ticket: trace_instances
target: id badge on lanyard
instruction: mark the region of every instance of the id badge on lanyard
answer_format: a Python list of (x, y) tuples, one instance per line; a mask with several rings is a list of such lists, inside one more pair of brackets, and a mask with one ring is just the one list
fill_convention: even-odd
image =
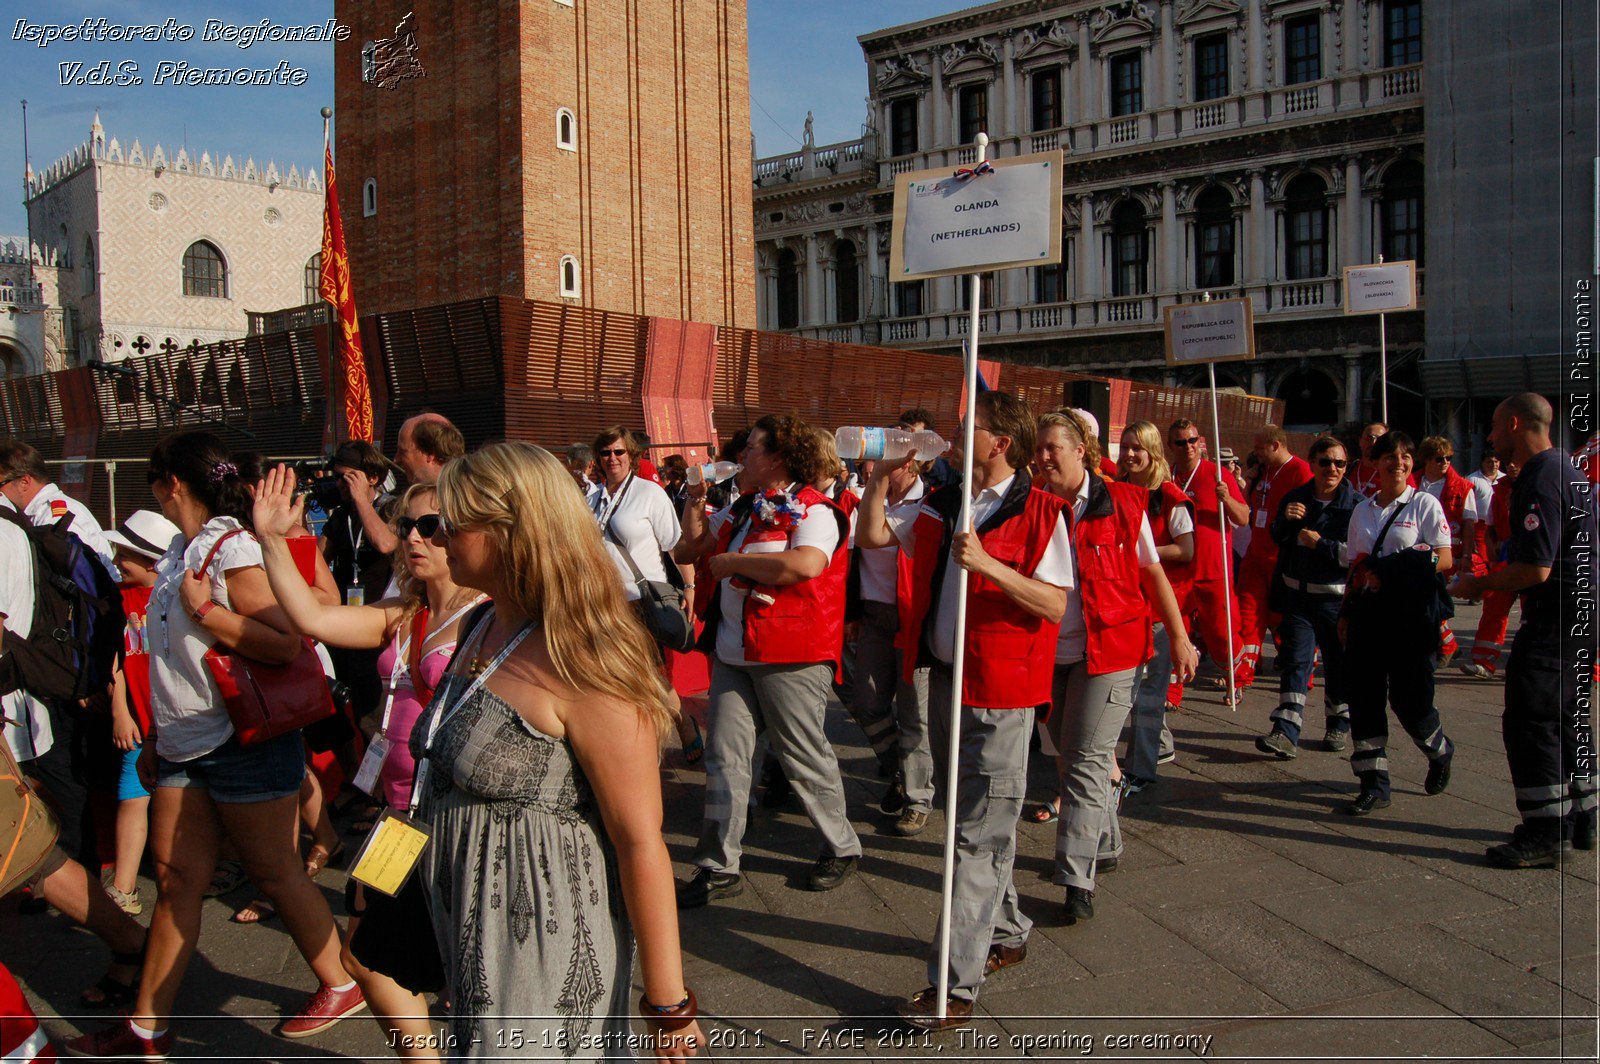
[(371, 888), (393, 896), (402, 888), (419, 861), (430, 835), (430, 828), (415, 819), (415, 813), (428, 778), (433, 745), (444, 722), (459, 709), (532, 631), (533, 626), (530, 622), (516, 634), (461, 694), (452, 698), (431, 717), (421, 758), (417, 762), (408, 813), (403, 814), (391, 809), (384, 811), (358, 853), (350, 873), (351, 877)]

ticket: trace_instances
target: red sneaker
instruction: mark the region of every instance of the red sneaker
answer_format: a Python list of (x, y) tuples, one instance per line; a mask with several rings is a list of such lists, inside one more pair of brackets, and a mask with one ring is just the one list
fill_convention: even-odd
[(166, 1054), (173, 1048), (174, 1037), (170, 1029), (157, 1038), (147, 1039), (136, 1034), (125, 1017), (119, 1023), (96, 1032), (82, 1035), (65, 1043), (63, 1049), (67, 1056), (111, 1060), (130, 1060), (160, 1062), (167, 1060)]
[(312, 1036), (367, 1008), (360, 986), (352, 986), (346, 991), (337, 991), (324, 983), (293, 1018), (286, 1020), (277, 1031), (282, 1037), (296, 1039)]

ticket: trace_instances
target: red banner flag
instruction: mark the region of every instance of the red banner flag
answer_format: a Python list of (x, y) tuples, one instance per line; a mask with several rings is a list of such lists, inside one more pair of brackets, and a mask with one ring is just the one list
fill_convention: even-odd
[(370, 441), (373, 437), (373, 410), (355, 303), (351, 289), (349, 261), (336, 192), (334, 167), (329, 140), (325, 125), (325, 160), (326, 198), (322, 242), (319, 296), (332, 305), (339, 326), (336, 351), (343, 373), (345, 422), (348, 439)]

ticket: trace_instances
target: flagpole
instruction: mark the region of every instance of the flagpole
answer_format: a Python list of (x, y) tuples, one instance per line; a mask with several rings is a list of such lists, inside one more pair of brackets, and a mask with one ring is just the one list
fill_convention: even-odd
[[(953, 901), (953, 883), (957, 821), (957, 796), (967, 604), (968, 571), (963, 567), (957, 567), (956, 611), (947, 751), (944, 861), (938, 951), (938, 1019), (946, 1020), (949, 983), (950, 936)], [(970, 276), (970, 336), (965, 359), (965, 405), (963, 417), (961, 504), (958, 521), (960, 532), (971, 533), (975, 400), (977, 385), (981, 306), (981, 274), (976, 272)], [(987, 134), (980, 131), (976, 137), (977, 153), (975, 166), (986, 161)]]
[[(1225, 502), (1227, 494), (1221, 461), (1221, 439), (1219, 410), (1214, 362), (1207, 362), (1213, 427), (1213, 441), (1217, 449), (1216, 459), (1217, 469), (1218, 517), (1224, 581), (1224, 596), (1225, 628), (1227, 640), (1227, 661), (1225, 667), (1228, 697), (1231, 708), (1236, 712), (1240, 700), (1235, 684), (1234, 636), (1232, 608), (1233, 596), (1231, 574), (1231, 563)], [(1202, 297), (1202, 302), (1211, 302), (1211, 296), (1208, 290)]]
[[(339, 317), (337, 307), (320, 296), (320, 279), (319, 275), (319, 299), (323, 303), (328, 321), (326, 366), (327, 372), (326, 405), (327, 413), (324, 438), (324, 454), (331, 455), (339, 442), (338, 421), (338, 333)], [(330, 122), (333, 112), (332, 107), (324, 106), (320, 112), (323, 119), (324, 133), (325, 161), (331, 160), (331, 145)], [(331, 180), (331, 169), (325, 168), (324, 178), (324, 195), (328, 195), (328, 187)], [(331, 265), (323, 261), (320, 271), (325, 272)]]

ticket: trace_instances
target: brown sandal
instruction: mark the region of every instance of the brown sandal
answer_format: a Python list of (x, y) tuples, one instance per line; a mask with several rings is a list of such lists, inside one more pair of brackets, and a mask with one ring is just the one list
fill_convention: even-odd
[(276, 915), (276, 909), (267, 898), (256, 898), (239, 910), (230, 918), (232, 922), (240, 924), (255, 924), (264, 923), (273, 919)]
[(310, 878), (314, 879), (333, 861), (344, 853), (344, 843), (339, 840), (331, 851), (320, 844), (313, 844), (306, 859), (305, 866), (306, 873)]

